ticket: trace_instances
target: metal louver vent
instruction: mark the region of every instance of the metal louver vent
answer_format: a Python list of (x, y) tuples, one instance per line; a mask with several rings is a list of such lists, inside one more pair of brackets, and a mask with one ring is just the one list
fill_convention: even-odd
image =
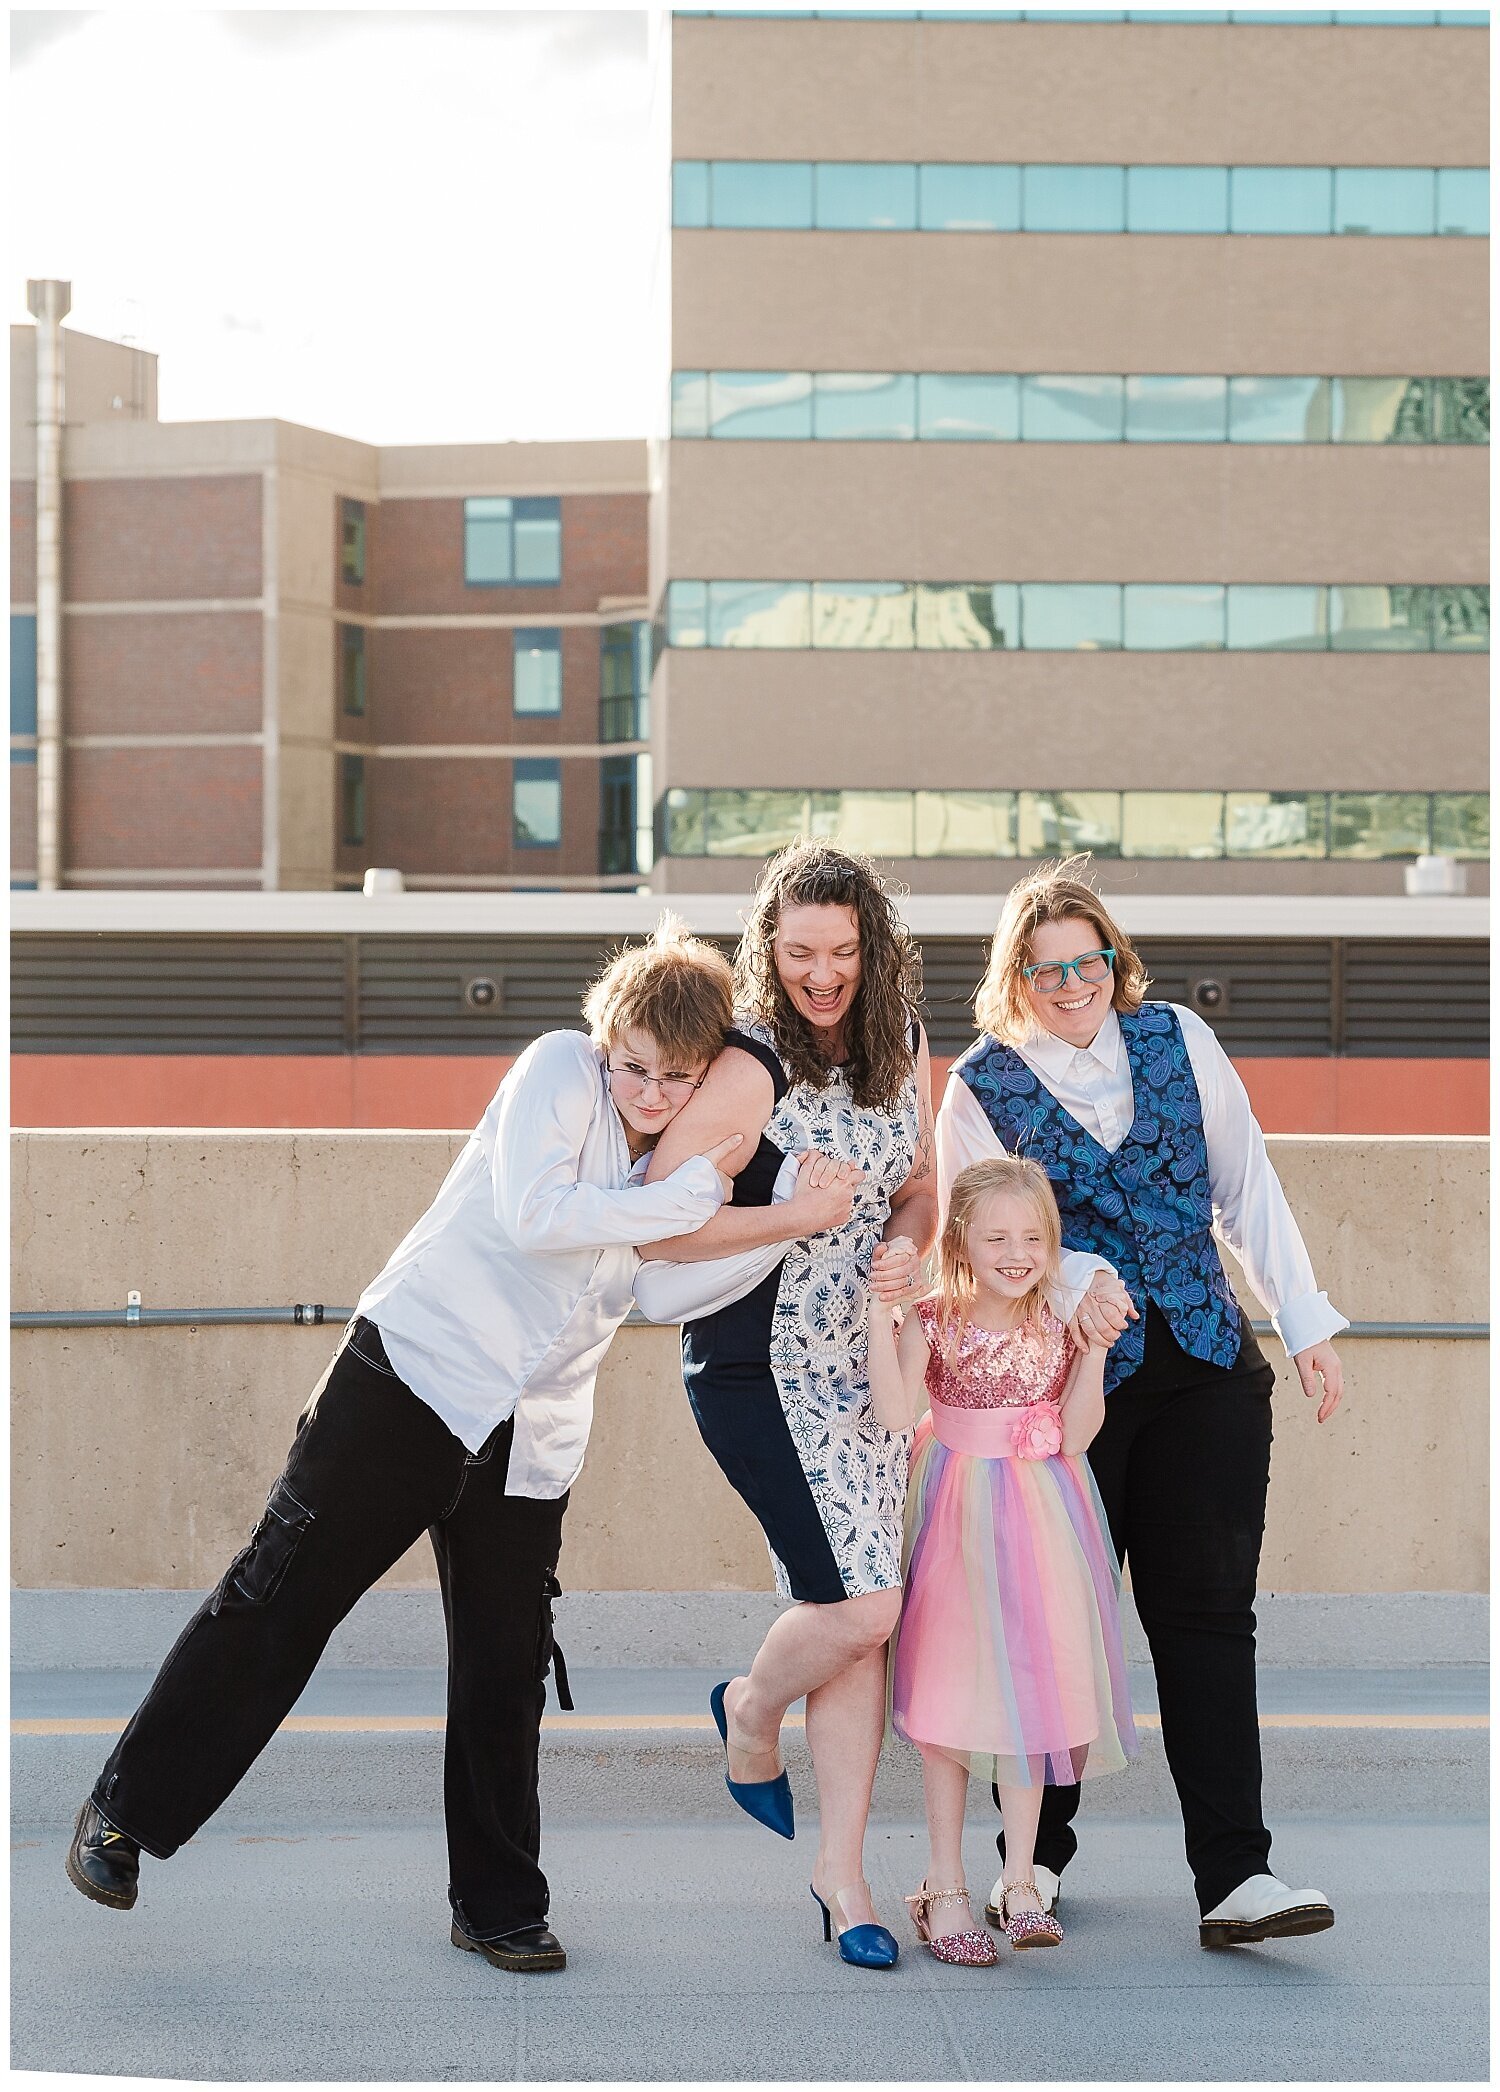
[[(578, 1027), (585, 988), (615, 945), (604, 937), (223, 936), (25, 934), (12, 940), (12, 1038), (21, 1053), (515, 1055), (544, 1030)], [(1482, 1057), (1488, 1050), (1488, 950), (1481, 940), (1145, 940), (1141, 946), (1155, 996), (1193, 1006), (1193, 983), (1216, 982), (1223, 993), (1199, 1010), (1234, 1056)], [(925, 1020), (934, 1056), (951, 1059), (973, 1041), (972, 1001), (986, 963), (985, 939), (953, 937), (924, 940)], [(497, 984), (494, 1002), (465, 1000), (464, 985), (480, 976)]]
[(1484, 1057), (1488, 1052), (1489, 961), (1487, 947), (1480, 942), (1410, 943), (1401, 940), (1349, 941), (1344, 954), (1345, 1053), (1363, 1057)]
[(12, 945), (12, 1034), (14, 1051), (38, 1053), (112, 1053), (335, 1054), (345, 1051), (343, 941), (337, 938), (97, 935), (18, 935)]

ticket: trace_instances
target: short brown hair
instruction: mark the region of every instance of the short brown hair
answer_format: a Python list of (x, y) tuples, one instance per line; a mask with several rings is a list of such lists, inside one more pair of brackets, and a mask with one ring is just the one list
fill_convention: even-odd
[(976, 999), (975, 1012), (979, 1027), (1008, 1044), (1023, 1040), (1036, 1028), (1022, 968), (1030, 962), (1035, 932), (1046, 923), (1078, 919), (1091, 923), (1101, 948), (1115, 951), (1112, 1007), (1118, 1012), (1138, 1010), (1150, 984), (1143, 962), (1087, 877), (1092, 857), (1084, 853), (1059, 862), (1043, 864), (1010, 889), (992, 945), (987, 970)]
[(665, 912), (646, 943), (616, 952), (587, 991), (582, 1010), (594, 1040), (609, 1050), (628, 1030), (639, 1029), (653, 1039), (666, 1060), (686, 1070), (712, 1060), (722, 1048), (733, 1017), (733, 974), (726, 956), (714, 946), (693, 936), (680, 920)]

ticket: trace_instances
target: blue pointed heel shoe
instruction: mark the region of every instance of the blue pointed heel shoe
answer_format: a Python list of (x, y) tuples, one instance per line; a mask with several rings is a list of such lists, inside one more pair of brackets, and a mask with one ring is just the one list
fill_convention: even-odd
[(836, 1925), (836, 1920), (843, 1917), (842, 1892), (831, 1892), (831, 1908), (810, 1884), (810, 1893), (822, 1912), (825, 1942), (832, 1941), (836, 1935), (840, 1958), (851, 1966), (875, 1969), (887, 1969), (895, 1966), (899, 1958), (899, 1944), (888, 1929), (877, 1923), (865, 1923), (853, 1926)]
[(728, 1680), (715, 1687), (710, 1696), (711, 1713), (725, 1748), (725, 1783), (731, 1797), (742, 1810), (781, 1837), (791, 1840), (795, 1836), (793, 1800), (785, 1770), (768, 1782), (737, 1782), (728, 1775), (727, 1719), (724, 1698)]

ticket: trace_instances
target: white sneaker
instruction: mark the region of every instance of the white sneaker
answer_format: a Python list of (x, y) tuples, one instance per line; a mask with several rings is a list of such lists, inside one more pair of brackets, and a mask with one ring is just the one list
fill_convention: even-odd
[(1336, 1919), (1326, 1896), (1319, 1890), (1291, 1888), (1270, 1873), (1252, 1876), (1200, 1920), (1200, 1944), (1206, 1948), (1258, 1943), (1269, 1939), (1311, 1934), (1331, 1927)]
[[(1039, 1864), (1034, 1864), (1032, 1871), (1044, 1913), (1055, 1914), (1060, 1897), (1060, 1875)], [(987, 1922), (996, 1929), (1005, 1930), (1002, 1901), (1005, 1882), (1003, 1873), (995, 1882), (985, 1913)]]

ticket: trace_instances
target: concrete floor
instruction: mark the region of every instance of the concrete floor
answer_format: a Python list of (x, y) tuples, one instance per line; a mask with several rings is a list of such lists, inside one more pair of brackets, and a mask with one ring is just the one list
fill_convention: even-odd
[[(1203, 1953), (1175, 1822), (1097, 1821), (1067, 1880), (1065, 1945), (977, 1971), (939, 1967), (913, 1943), (899, 1900), (923, 1872), (923, 1841), (917, 1826), (884, 1825), (871, 1832), (868, 1863), (878, 1905), (903, 1942), (901, 1966), (887, 1975), (846, 1969), (826, 1946), (804, 1883), (812, 1839), (790, 1848), (748, 1825), (580, 1825), (549, 1830), (543, 1851), (570, 1966), (555, 1976), (509, 1977), (448, 1944), (441, 1830), (419, 1827), (204, 1833), (168, 1866), (146, 1862), (141, 1905), (125, 1916), (86, 1903), (65, 1880), (59, 1832), (14, 1832), (12, 2064), (19, 2069), (228, 2080), (875, 2080), (1478, 2081), (1487, 2075), (1486, 1835), (1480, 1824), (1387, 1823), (1365, 1816), (1290, 1824), (1277, 1839), (1276, 1860), (1285, 1877), (1324, 1888), (1340, 1914), (1333, 1932), (1276, 1947)], [(988, 1889), (994, 1848), (976, 1831), (967, 1850), (973, 1887)]]

